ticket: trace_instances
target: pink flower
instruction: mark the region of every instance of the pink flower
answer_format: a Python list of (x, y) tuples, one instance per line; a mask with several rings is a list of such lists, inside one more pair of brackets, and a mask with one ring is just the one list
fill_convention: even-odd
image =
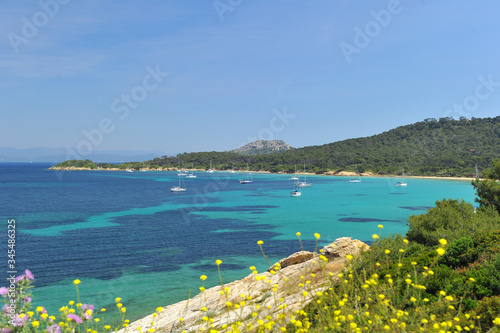
[(82, 307), (82, 311), (85, 311), (89, 309), (92, 310), (94, 310), (94, 306), (93, 305), (83, 304)]
[(8, 289), (5, 287), (1, 287), (0, 290), (0, 294), (2, 297), (6, 297), (6, 296), (8, 293)]
[(2, 308), (2, 312), (5, 314), (9, 314), (10, 312), (10, 306), (9, 308), (8, 304), (5, 304)]
[(82, 319), (76, 315), (74, 314), (69, 314), (68, 313), (67, 318), (70, 319), (74, 320), (77, 324), (81, 324), (82, 323)]
[(52, 333), (61, 333), (61, 329), (58, 324), (54, 324), (52, 325), (47, 327), (47, 332)]
[[(94, 306), (92, 305), (83, 304), (82, 309), (83, 313), (83, 317), (85, 320), (89, 320), (92, 319), (93, 309), (94, 311)], [(88, 310), (90, 310), (90, 314), (87, 313)]]
[(28, 280), (33, 280), (35, 279), (34, 276), (30, 270), (26, 269), (25, 272), (25, 274)]
[(16, 327), (23, 327), (28, 318), (27, 314), (26, 316), (25, 314), (22, 318), (18, 316), (20, 315), (18, 314), (17, 313), (13, 321), (13, 326)]
[(16, 277), (15, 276), (14, 282), (17, 283), (21, 280), (22, 280), (26, 277), (25, 276), (23, 273), (22, 275), (20, 275)]

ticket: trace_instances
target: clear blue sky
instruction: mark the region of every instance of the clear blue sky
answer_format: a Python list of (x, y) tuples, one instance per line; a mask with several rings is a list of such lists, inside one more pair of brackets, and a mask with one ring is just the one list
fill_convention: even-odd
[(283, 139), (294, 147), (322, 144), (354, 137), (368, 136), (431, 117), (493, 117), (500, 114), (500, 1), (420, 1), (276, 0), (270, 1), (224, 0), (211, 1), (161, 0), (136, 1), (18, 0), (9, 2), (0, 12), (0, 147), (77, 147), (94, 150), (123, 149), (157, 150), (167, 153), (233, 149), (253, 139)]

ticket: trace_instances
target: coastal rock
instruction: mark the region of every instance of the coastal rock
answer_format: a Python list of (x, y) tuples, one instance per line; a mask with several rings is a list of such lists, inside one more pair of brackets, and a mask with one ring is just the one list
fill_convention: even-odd
[(244, 155), (252, 155), (271, 154), (292, 149), (294, 149), (282, 140), (258, 140), (247, 144), (241, 147), (231, 151), (232, 152)]
[(356, 176), (356, 172), (344, 171), (340, 171), (336, 173), (333, 175), (340, 176)]
[(280, 268), (282, 269), (289, 266), (304, 262), (318, 255), (314, 253), (307, 251), (301, 251), (296, 253), (295, 253), (286, 258), (281, 259), (278, 263), (278, 265), (273, 265), (266, 271), (270, 272), (271, 270), (275, 270), (275, 271)]
[(331, 244), (324, 247), (322, 254), (329, 259), (333, 259), (345, 257), (348, 254), (354, 255), (358, 255), (362, 251), (366, 250), (370, 247), (368, 245), (358, 240), (352, 240), (352, 237), (343, 237), (336, 240)]
[[(251, 323), (258, 326), (257, 321), (269, 315), (276, 323), (286, 319), (280, 319), (279, 315), (284, 307), (289, 311), (296, 311), (301, 309), (311, 301), (319, 291), (323, 291), (328, 288), (330, 279), (339, 279), (335, 276), (342, 270), (346, 261), (345, 254), (358, 254), (360, 250), (368, 248), (366, 244), (348, 237), (344, 237), (337, 240), (323, 249), (323, 253), (327, 252), (331, 256), (326, 264), (318, 258), (318, 254), (306, 251), (300, 251), (280, 261), (281, 270), (259, 273), (255, 272), (242, 279), (223, 285), (210, 288), (200, 293), (191, 299), (183, 301), (164, 307), (159, 313), (148, 316), (133, 323), (118, 332), (137, 332), (137, 328), (141, 327), (144, 332), (153, 327), (159, 332), (190, 331), (208, 330), (210, 324), (217, 329), (240, 320), (245, 325)], [(302, 284), (306, 276), (310, 283)], [(241, 326), (240, 330), (244, 331), (246, 326)], [(211, 318), (204, 322), (203, 317)], [(259, 313), (255, 318), (252, 313)], [(287, 324), (282, 321), (279, 326)], [(237, 304), (239, 308), (235, 310)]]

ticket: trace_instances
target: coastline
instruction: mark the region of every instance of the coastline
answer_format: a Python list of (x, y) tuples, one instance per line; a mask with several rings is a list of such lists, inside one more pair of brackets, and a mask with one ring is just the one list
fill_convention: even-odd
[[(53, 166), (46, 170), (67, 171), (120, 171), (125, 172), (126, 170), (118, 168), (94, 169), (82, 167), (58, 167)], [(426, 179), (447, 180), (470, 181), (474, 180), (474, 177), (458, 177), (454, 176), (450, 177), (442, 176), (406, 176), (406, 178), (415, 179)], [(304, 175), (311, 176), (322, 176), (345, 177), (351, 177), (356, 176), (355, 172), (343, 171), (335, 173), (331, 171), (323, 174), (309, 173), (297, 173), (298, 176)], [(370, 173), (361, 173), (361, 177), (394, 178), (398, 178), (402, 175), (381, 175), (375, 174), (368, 172)], [(291, 176), (295, 174), (281, 172), (275, 173), (268, 171), (251, 171), (249, 173), (272, 174), (289, 175)], [(178, 171), (178, 168), (161, 168), (155, 169), (145, 168), (146, 171)], [(188, 169), (188, 171), (201, 172), (206, 172), (206, 170), (200, 169)], [(245, 170), (232, 170), (236, 173), (248, 173), (249, 171)], [(214, 172), (221, 173), (227, 173), (230, 171), (224, 170), (214, 170)], [(139, 172), (141, 171), (135, 170), (133, 172)], [(484, 179), (480, 178), (478, 179), (482, 180)]]

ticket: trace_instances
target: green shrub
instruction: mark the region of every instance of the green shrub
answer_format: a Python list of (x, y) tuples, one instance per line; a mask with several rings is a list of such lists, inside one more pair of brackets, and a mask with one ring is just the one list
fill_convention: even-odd
[(429, 209), (427, 213), (418, 216), (412, 215), (409, 219), (409, 229), (406, 236), (409, 241), (414, 241), (421, 244), (429, 246), (435, 246), (439, 244), (439, 239), (455, 240), (467, 236), (483, 233), (500, 227), (500, 217), (497, 211), (492, 207), (486, 207), (474, 213), (474, 208), (472, 204), (468, 203), (463, 200), (459, 201), (455, 199), (445, 199), (441, 201), (436, 201), (436, 207)]

